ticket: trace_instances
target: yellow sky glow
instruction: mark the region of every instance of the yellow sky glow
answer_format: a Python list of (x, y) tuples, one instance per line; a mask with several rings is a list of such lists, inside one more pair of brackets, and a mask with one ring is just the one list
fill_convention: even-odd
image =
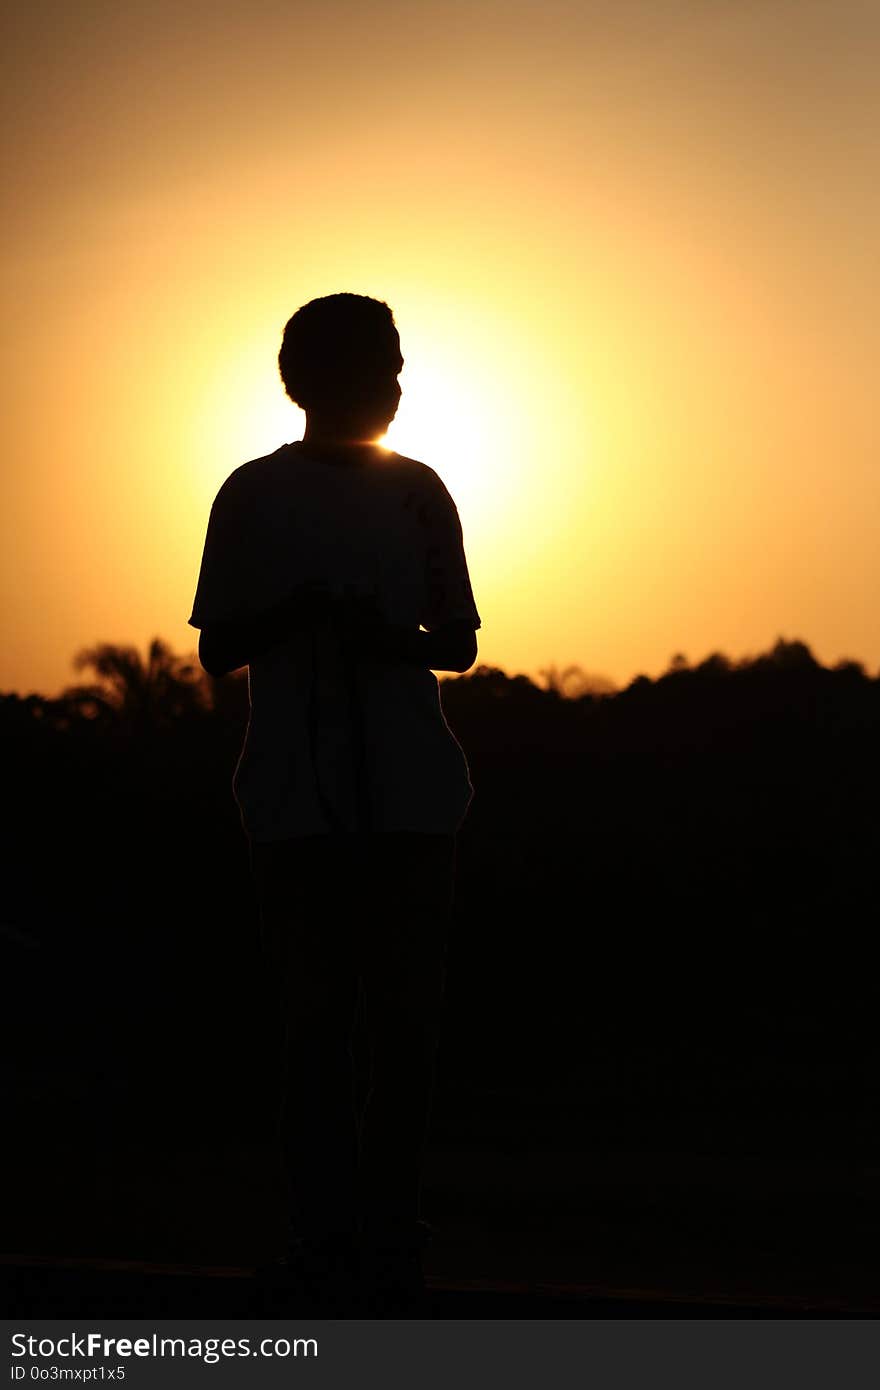
[(826, 662), (850, 655), (880, 666), (876, 380), (880, 326), (877, 286), (880, 11), (857, 0), (771, 0), (761, 5), (672, 0), (354, 5), (132, 3), (22, 6), (12, 22), (2, 171), (12, 213), (1, 225), (7, 456), (2, 499), (7, 618), (0, 660), (0, 689), (54, 693), (73, 679), (72, 653), (99, 640), (144, 643), (155, 634), (191, 651), (188, 619), (211, 498), (232, 468), (301, 435), (302, 415), (285, 399), (275, 365), (284, 320), (307, 299), (343, 289), (374, 295), (393, 306), (405, 356), (402, 405), (387, 442), (437, 468), (458, 502), (482, 625), (480, 659), (519, 672), (575, 663), (620, 682), (664, 669), (672, 653), (742, 655), (798, 635)]

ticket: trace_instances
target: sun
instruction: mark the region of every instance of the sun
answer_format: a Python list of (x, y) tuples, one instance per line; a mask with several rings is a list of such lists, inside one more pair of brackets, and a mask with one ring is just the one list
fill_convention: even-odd
[[(512, 440), (499, 438), (510, 423), (509, 400), (501, 403), (475, 374), (439, 355), (425, 353), (408, 361), (401, 374), (402, 396), (396, 417), (379, 444), (431, 466), (450, 490), (469, 535), (473, 526), (483, 532), (498, 509), (493, 502), (499, 452), (509, 463)], [(241, 461), (273, 452), (280, 445), (303, 437), (305, 414), (288, 399), (264, 364), (265, 353), (254, 350), (231, 355), (193, 389), (186, 414), (191, 428), (190, 455), (199, 462), (192, 476), (192, 509), (200, 517), (207, 497), (214, 494), (223, 480)]]

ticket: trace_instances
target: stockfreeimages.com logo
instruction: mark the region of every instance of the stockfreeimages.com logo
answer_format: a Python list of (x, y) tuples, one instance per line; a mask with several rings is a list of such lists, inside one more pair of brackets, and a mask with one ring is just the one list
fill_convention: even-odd
[[(12, 1356), (19, 1360), (12, 1366), (12, 1379), (125, 1379), (125, 1365), (118, 1365), (115, 1370), (101, 1366), (66, 1368), (68, 1375), (51, 1375), (49, 1368), (38, 1365), (39, 1360), (55, 1359), (116, 1360), (162, 1358), (199, 1359), (209, 1364), (236, 1357), (269, 1357), (282, 1358), (319, 1355), (317, 1340), (313, 1338), (263, 1338), (256, 1342), (249, 1338), (202, 1338), (160, 1337), (156, 1332), (145, 1338), (107, 1337), (97, 1332), (82, 1334), (72, 1332), (57, 1338), (37, 1337), (23, 1333), (12, 1333)], [(32, 1365), (20, 1364), (23, 1358), (31, 1360)]]

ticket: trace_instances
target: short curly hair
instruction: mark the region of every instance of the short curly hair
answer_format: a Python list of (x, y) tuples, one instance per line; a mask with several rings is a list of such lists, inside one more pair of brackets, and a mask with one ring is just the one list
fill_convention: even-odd
[(361, 380), (373, 369), (401, 361), (399, 339), (391, 308), (383, 301), (352, 293), (338, 293), (310, 301), (295, 312), (285, 326), (278, 361), (281, 378), (287, 394), (294, 403), (305, 409), (332, 399), (348, 384)]

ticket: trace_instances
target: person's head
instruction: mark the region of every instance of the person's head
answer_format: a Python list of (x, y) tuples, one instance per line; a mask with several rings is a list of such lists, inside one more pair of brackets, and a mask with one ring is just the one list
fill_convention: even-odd
[(390, 307), (382, 301), (350, 293), (340, 293), (309, 301), (286, 322), (278, 361), (281, 377), (289, 398), (306, 412), (310, 425), (318, 425), (322, 433), (353, 442), (371, 442), (382, 435), (395, 416), (402, 391), (397, 379), (403, 365), (399, 338)]

